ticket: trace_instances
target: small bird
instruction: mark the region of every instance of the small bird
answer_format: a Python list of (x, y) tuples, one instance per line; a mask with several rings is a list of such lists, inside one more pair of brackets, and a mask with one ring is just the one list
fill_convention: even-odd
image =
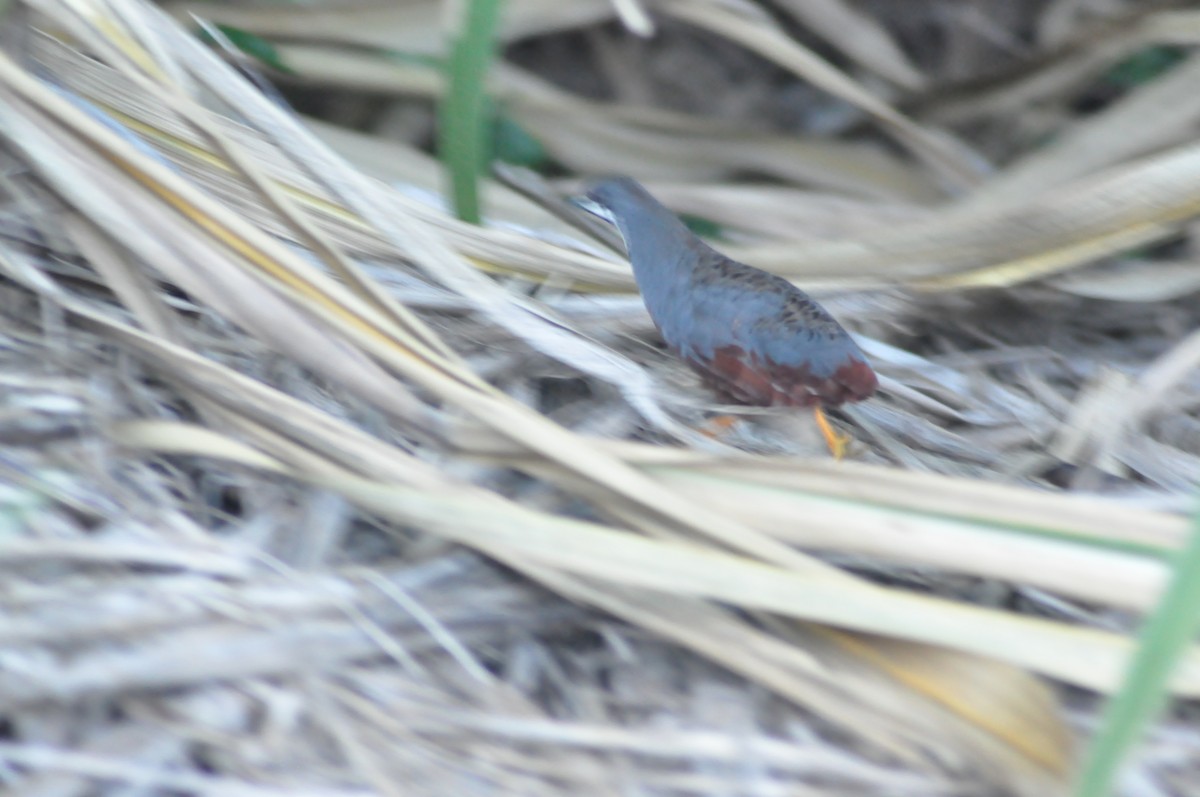
[(816, 300), (784, 279), (728, 258), (704, 243), (636, 181), (625, 176), (595, 182), (585, 194), (588, 200), (616, 224), (624, 240), (645, 305), (666, 343), (720, 393), (738, 403), (757, 406), (813, 407), (820, 430), (835, 457), (841, 458), (849, 439), (834, 430), (821, 409), (866, 399), (877, 391), (878, 378), (844, 328)]

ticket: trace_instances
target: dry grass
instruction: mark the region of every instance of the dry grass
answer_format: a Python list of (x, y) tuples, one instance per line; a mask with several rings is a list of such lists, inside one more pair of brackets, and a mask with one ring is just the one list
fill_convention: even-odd
[[(0, 71), (0, 441), (0, 565), (0, 782), (23, 794), (670, 794), (957, 795), (1061, 792), (1103, 695), (1117, 687), (1140, 615), (1156, 603), (1200, 470), (1197, 273), (1192, 238), (1200, 200), (1194, 56), (1160, 77), (1119, 84), (1109, 70), (1150, 46), (1193, 44), (1200, 14), (1162, 4), (921, 4), (923, 15), (846, 2), (668, 3), (513, 0), (506, 11), (509, 58), (492, 76), (504, 112), (538, 138), (559, 168), (554, 182), (518, 172), (486, 188), (484, 228), (457, 223), (439, 204), (440, 167), (423, 151), (439, 75), (422, 59), (440, 39), (436, 4), (415, 1), (336, 9), (172, 6), (174, 19), (141, 2), (36, 0), (10, 10)], [(543, 208), (586, 173), (634, 174), (676, 209), (717, 222), (725, 251), (810, 286), (858, 335), (882, 378), (882, 395), (840, 417), (858, 441), (851, 462), (828, 463), (806, 417), (749, 414), (719, 442), (699, 433), (712, 399), (657, 343), (622, 258)], [(275, 39), (290, 73), (273, 76), (304, 109), (353, 126), (291, 117), (178, 25), (188, 12)], [(1184, 704), (1154, 731), (1124, 788), (1128, 795), (1184, 794), (1200, 769), (1200, 738)], [(1172, 687), (1180, 698), (1200, 697), (1200, 648), (1189, 651)], [(637, 42), (611, 21), (615, 15), (658, 38)]]

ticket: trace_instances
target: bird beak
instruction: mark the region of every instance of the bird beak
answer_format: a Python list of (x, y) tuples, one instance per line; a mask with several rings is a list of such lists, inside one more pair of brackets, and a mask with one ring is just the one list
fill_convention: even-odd
[(568, 198), (570, 202), (581, 209), (605, 221), (610, 224), (616, 224), (611, 212), (604, 206), (585, 196), (576, 196)]

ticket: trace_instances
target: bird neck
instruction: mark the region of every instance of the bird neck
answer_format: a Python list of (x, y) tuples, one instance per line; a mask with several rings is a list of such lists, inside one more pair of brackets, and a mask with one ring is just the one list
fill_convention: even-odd
[(662, 207), (641, 206), (636, 213), (618, 215), (615, 219), (625, 241), (638, 284), (647, 299), (666, 299), (679, 280), (690, 275), (698, 254), (704, 245), (674, 214)]

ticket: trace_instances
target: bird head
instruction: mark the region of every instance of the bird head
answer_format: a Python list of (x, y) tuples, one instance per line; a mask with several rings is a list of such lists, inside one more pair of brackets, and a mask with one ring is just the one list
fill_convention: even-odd
[(678, 263), (682, 253), (699, 242), (675, 215), (660, 203), (639, 183), (628, 177), (614, 177), (595, 181), (588, 186), (584, 197), (573, 200), (580, 207), (616, 226), (622, 235), (640, 281), (649, 270), (659, 271)]
[(593, 182), (589, 185), (584, 196), (575, 202), (591, 213), (616, 224), (622, 218), (627, 218), (652, 207), (661, 207), (657, 202), (639, 183), (628, 177), (612, 177)]

